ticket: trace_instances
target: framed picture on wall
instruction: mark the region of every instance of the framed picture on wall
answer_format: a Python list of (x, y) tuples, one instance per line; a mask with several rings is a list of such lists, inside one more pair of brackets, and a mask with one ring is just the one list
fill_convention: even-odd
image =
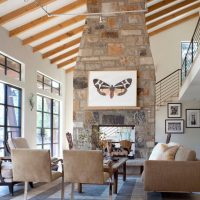
[(136, 107), (137, 105), (137, 71), (90, 71), (89, 73), (88, 88), (88, 108), (100, 109), (104, 108), (107, 109), (109, 108), (114, 109), (123, 108), (128, 109), (132, 107)]
[(175, 120), (171, 119), (166, 119), (165, 122), (165, 133), (169, 134), (167, 133), (176, 134), (180, 134), (184, 133), (184, 120), (182, 119), (173, 119)]
[(167, 106), (167, 114), (168, 118), (181, 118), (182, 114), (182, 104), (180, 103), (168, 103)]
[(186, 128), (200, 128), (200, 109), (186, 109)]

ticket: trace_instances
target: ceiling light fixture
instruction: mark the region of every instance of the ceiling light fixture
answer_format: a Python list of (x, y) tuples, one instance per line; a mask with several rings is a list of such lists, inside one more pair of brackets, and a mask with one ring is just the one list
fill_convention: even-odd
[[(116, 11), (106, 12), (90, 13), (84, 12), (86, 13), (73, 13), (69, 12), (71, 13), (54, 14), (51, 13), (47, 11), (47, 7), (46, 9), (43, 5), (42, 6), (39, 0), (35, 0), (34, 2), (39, 6), (40, 6), (42, 10), (46, 13), (48, 17), (62, 16), (66, 15), (67, 17), (67, 15), (80, 16), (80, 15), (85, 16), (101, 16), (106, 15), (104, 16), (109, 15), (121, 14), (134, 13), (143, 13), (148, 11), (146, 3), (145, 5), (145, 9), (138, 10), (122, 11)], [(31, 0), (29, 0), (24, 0), (24, 2), (27, 2)]]

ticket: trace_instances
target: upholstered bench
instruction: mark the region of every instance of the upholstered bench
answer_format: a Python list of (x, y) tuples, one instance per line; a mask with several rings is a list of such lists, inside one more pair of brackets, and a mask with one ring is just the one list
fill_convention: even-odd
[(145, 159), (143, 158), (138, 158), (134, 159), (131, 159), (127, 160), (126, 164), (127, 174), (141, 174), (143, 171), (144, 163)]

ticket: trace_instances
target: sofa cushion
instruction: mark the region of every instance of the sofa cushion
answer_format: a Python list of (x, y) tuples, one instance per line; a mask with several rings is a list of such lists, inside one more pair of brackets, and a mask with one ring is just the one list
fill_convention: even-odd
[(151, 155), (150, 154), (149, 160), (162, 160), (162, 156), (164, 151), (167, 147), (167, 145), (163, 143), (158, 143), (153, 149)]
[(176, 154), (175, 159), (177, 161), (195, 161), (196, 159), (196, 152), (188, 148), (181, 146), (180, 146)]
[(180, 146), (176, 145), (174, 146), (167, 146), (167, 147), (164, 151), (162, 156), (162, 160), (174, 160), (175, 158), (175, 156), (179, 147)]

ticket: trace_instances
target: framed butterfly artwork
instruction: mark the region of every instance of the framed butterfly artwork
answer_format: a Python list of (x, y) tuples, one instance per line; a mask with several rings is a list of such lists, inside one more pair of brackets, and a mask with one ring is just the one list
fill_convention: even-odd
[(128, 109), (132, 107), (136, 107), (137, 105), (137, 71), (90, 71), (89, 73), (88, 88), (88, 108), (93, 108), (98, 109), (106, 108), (106, 109), (110, 108), (115, 109), (121, 108)]

